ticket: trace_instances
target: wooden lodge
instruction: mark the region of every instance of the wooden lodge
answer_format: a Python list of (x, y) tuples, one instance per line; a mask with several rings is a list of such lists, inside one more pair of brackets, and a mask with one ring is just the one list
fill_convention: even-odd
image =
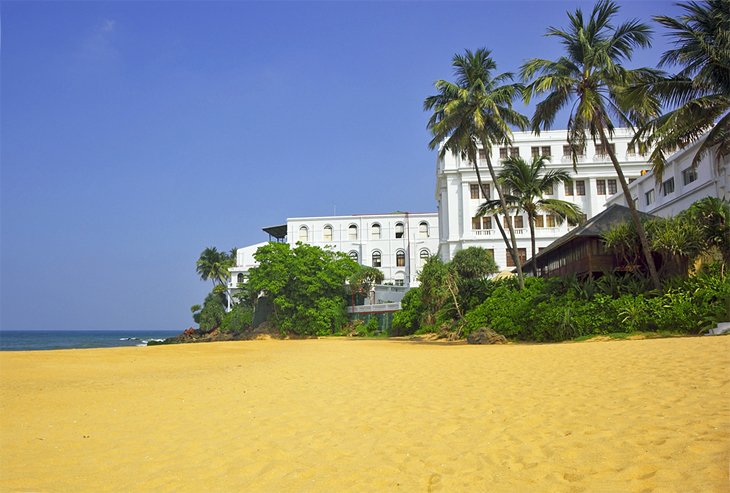
[[(615, 270), (626, 270), (627, 266), (623, 265), (618, 257), (606, 249), (601, 238), (602, 234), (619, 224), (631, 220), (630, 211), (627, 207), (620, 205), (611, 205), (607, 209), (553, 242), (538, 253), (535, 257), (528, 260), (523, 267), (523, 272), (527, 275), (533, 275), (533, 262), (537, 262), (537, 275), (544, 277), (566, 276), (573, 275), (581, 276), (596, 275)], [(641, 218), (647, 218), (652, 216), (639, 212)]]

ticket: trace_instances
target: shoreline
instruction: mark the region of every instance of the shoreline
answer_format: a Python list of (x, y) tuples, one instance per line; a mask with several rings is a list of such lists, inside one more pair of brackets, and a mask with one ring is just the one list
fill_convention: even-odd
[(114, 348), (0, 353), (0, 491), (421, 491), (594, 491), (598, 486), (615, 490), (722, 491), (727, 488), (727, 464), (730, 459), (730, 337), (683, 337), (629, 341), (624, 344), (513, 344), (494, 346), (350, 338), (239, 341), (222, 343), (152, 346), (142, 351)]

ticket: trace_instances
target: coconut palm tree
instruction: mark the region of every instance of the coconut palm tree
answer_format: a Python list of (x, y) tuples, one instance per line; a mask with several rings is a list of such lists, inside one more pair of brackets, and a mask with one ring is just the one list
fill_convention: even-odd
[(648, 93), (641, 99), (628, 97), (627, 87), (658, 76), (658, 71), (650, 69), (628, 69), (621, 64), (630, 60), (635, 48), (650, 46), (651, 29), (636, 19), (615, 26), (614, 19), (619, 9), (611, 0), (599, 0), (586, 20), (580, 8), (569, 14), (569, 25), (565, 30), (554, 27), (548, 29), (547, 36), (558, 37), (566, 52), (556, 61), (541, 59), (529, 59), (520, 69), (524, 80), (535, 79), (525, 87), (524, 96), (526, 104), (536, 95), (547, 93), (546, 97), (537, 105), (532, 120), (532, 130), (536, 133), (551, 128), (558, 112), (564, 108), (570, 108), (567, 136), (575, 169), (578, 155), (584, 149), (588, 133), (594, 142), (600, 141), (612, 162), (640, 239), (642, 249), (653, 285), (658, 290), (661, 286), (647, 238), (616, 154), (609, 144), (614, 131), (614, 122), (631, 127), (657, 115), (660, 108), (657, 100)]
[(234, 265), (226, 252), (218, 251), (216, 247), (209, 247), (204, 249), (196, 263), (196, 270), (203, 281), (211, 280), (215, 289), (217, 284), (224, 285), (229, 276), (228, 268)]
[[(512, 82), (513, 76), (510, 72), (492, 76), (497, 67), (488, 49), (480, 48), (475, 51), (467, 50), (464, 55), (455, 54), (452, 61), (456, 82), (438, 80), (435, 84), (438, 94), (428, 97), (424, 102), (424, 110), (434, 112), (427, 123), (433, 137), (429, 144), (430, 149), (440, 148), (440, 156), (444, 156), (447, 151), (459, 155), (473, 164), (482, 195), (489, 196), (482, 181), (477, 159), (480, 147), (485, 152), (487, 166), (493, 183), (497, 184), (497, 178), (490, 156), (493, 145), (510, 145), (512, 136), (511, 126), (525, 129), (530, 120), (512, 108), (513, 101), (520, 95), (522, 86)], [(514, 228), (508, 223), (509, 239), (498, 220), (498, 228), (515, 263), (520, 287), (524, 285), (521, 263), (517, 253)], [(502, 191), (496, 187), (500, 202), (506, 207)]]
[[(534, 156), (530, 164), (520, 157), (511, 157), (503, 160), (503, 165), (498, 178), (503, 189), (510, 192), (504, 197), (508, 207), (506, 215), (513, 211), (526, 213), (531, 237), (531, 250), (533, 261), (533, 275), (537, 277), (537, 266), (534, 260), (536, 252), (535, 221), (538, 214), (545, 213), (555, 216), (558, 224), (562, 224), (566, 219), (570, 225), (577, 225), (583, 217), (582, 211), (576, 204), (558, 199), (543, 198), (555, 187), (570, 180), (570, 175), (564, 170), (546, 170), (548, 158), (543, 156)], [(505, 213), (499, 201), (489, 200), (483, 203), (478, 210), (477, 215), (483, 215)]]
[(678, 17), (658, 16), (653, 19), (669, 29), (668, 36), (673, 39), (675, 47), (665, 52), (660, 60), (660, 67), (675, 66), (681, 69), (675, 76), (661, 77), (652, 83), (637, 88), (636, 97), (643, 98), (647, 90), (659, 96), (665, 105), (673, 109), (641, 128), (638, 136), (654, 147), (651, 157), (654, 172), (660, 181), (663, 172), (666, 154), (688, 145), (708, 131), (706, 138), (699, 147), (693, 161), (695, 167), (709, 149), (716, 146), (720, 157), (730, 155), (730, 0), (709, 0), (705, 2), (687, 2), (678, 4), (686, 13)]

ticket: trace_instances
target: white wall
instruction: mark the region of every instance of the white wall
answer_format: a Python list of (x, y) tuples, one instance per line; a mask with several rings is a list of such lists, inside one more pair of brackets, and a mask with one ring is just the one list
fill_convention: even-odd
[[(496, 262), (501, 269), (507, 269), (507, 250), (494, 222), (491, 230), (476, 230), (472, 228), (472, 219), (483, 199), (471, 199), (470, 185), (478, 183), (474, 166), (449, 152), (437, 161), (436, 199), (438, 203), (438, 213), (441, 220), (439, 252), (444, 261), (449, 261), (457, 251), (472, 246), (476, 246), (494, 250)], [(554, 195), (548, 197), (569, 201), (579, 205), (589, 218), (603, 211), (609, 194), (599, 195), (597, 189), (597, 180), (617, 179), (614, 167), (607, 156), (596, 154), (596, 148), (592, 141), (588, 142), (584, 157), (580, 158), (577, 166), (578, 172), (574, 173), (572, 160), (563, 154), (563, 145), (567, 145), (566, 130), (543, 132), (539, 137), (527, 132), (515, 132), (513, 147), (519, 148), (520, 156), (528, 162), (532, 159), (531, 148), (550, 146), (551, 161), (547, 169), (564, 169), (572, 175), (574, 181), (583, 180), (585, 184), (585, 195), (577, 195), (575, 183), (573, 196), (567, 196), (563, 186), (556, 187)], [(617, 129), (612, 141), (626, 179), (637, 178), (650, 166), (645, 157), (630, 153), (628, 147), (631, 136), (627, 129)], [(538, 228), (536, 232), (536, 248), (544, 247), (570, 230), (566, 222), (563, 226)], [(527, 259), (532, 256), (527, 218), (523, 215), (524, 228), (517, 232), (517, 248), (525, 248)], [(485, 160), (480, 160), (479, 165), (482, 181), (490, 186), (491, 197), (497, 198)], [(501, 168), (499, 146), (495, 146), (489, 154), (497, 174)], [(620, 185), (617, 180), (616, 187), (620, 192)]]

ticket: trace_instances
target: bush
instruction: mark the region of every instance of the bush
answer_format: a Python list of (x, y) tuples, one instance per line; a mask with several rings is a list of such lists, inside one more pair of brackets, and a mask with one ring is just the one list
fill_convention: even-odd
[(406, 292), (401, 302), (401, 310), (394, 313), (392, 325), (393, 335), (398, 336), (409, 335), (414, 333), (418, 330), (421, 317), (423, 313), (423, 305), (421, 299), (421, 292), (420, 288), (413, 288)]
[(235, 304), (231, 311), (225, 314), (221, 323), (221, 330), (227, 332), (243, 332), (251, 327), (253, 319), (253, 309), (247, 306), (240, 304)]
[(200, 331), (209, 332), (220, 326), (225, 314), (225, 309), (219, 293), (211, 292), (206, 298), (202, 309), (199, 313), (198, 321), (199, 320)]

